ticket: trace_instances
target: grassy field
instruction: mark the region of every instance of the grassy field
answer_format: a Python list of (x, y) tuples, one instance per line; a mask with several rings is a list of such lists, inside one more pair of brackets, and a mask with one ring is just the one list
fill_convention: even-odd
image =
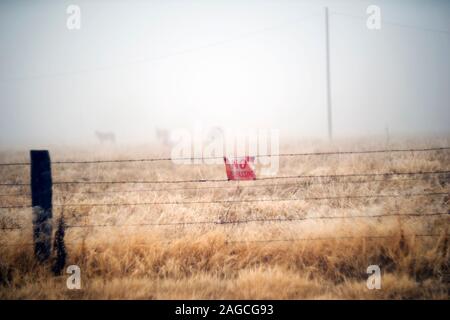
[[(68, 265), (77, 265), (81, 268), (82, 290), (67, 290), (66, 285), (67, 275), (53, 276), (48, 265), (38, 265), (33, 258), (31, 209), (0, 209), (0, 223), (1, 227), (21, 226), (21, 230), (0, 230), (0, 299), (310, 299), (449, 299), (449, 250), (447, 233), (449, 224), (449, 174), (439, 175), (361, 177), (340, 179), (291, 179), (244, 182), (211, 182), (178, 184), (54, 185), (54, 200), (55, 206), (53, 223), (63, 214), (67, 226), (65, 239)], [(290, 157), (281, 158), (278, 175), (319, 175), (380, 172), (405, 172), (450, 170), (450, 151)], [(53, 181), (106, 181), (220, 179), (225, 178), (224, 165), (176, 165), (169, 162), (120, 163), (53, 165)], [(399, 139), (387, 145), (375, 139), (336, 142), (332, 145), (315, 141), (283, 144), (281, 152), (302, 152), (399, 148), (445, 147), (450, 145), (450, 137), (424, 139)], [(167, 154), (168, 150), (157, 148), (102, 148), (93, 149), (57, 148), (50, 150), (53, 160), (82, 159), (120, 159)], [(149, 203), (245, 199), (272, 199), (277, 198), (309, 198), (309, 200), (229, 203), (171, 204), (153, 204), (134, 206), (93, 206), (89, 204), (114, 203)], [(4, 206), (30, 204), (29, 187), (3, 187), (1, 191), (0, 204)], [(29, 167), (0, 167), (1, 182), (29, 182)], [(369, 290), (366, 285), (368, 265), (379, 265), (382, 273), (381, 290)], [(448, 193), (442, 195), (331, 199), (317, 199), (323, 197), (367, 195), (399, 195), (412, 193)], [(27, 152), (5, 151), (0, 154), (0, 162), (28, 161)], [(210, 221), (236, 223), (186, 223)]]

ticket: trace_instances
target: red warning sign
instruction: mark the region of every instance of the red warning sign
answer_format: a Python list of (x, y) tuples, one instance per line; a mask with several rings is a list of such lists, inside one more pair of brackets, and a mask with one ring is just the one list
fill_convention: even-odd
[(235, 158), (231, 161), (226, 157), (224, 157), (225, 166), (228, 180), (255, 180), (256, 176), (253, 168), (255, 157), (245, 156), (247, 157)]

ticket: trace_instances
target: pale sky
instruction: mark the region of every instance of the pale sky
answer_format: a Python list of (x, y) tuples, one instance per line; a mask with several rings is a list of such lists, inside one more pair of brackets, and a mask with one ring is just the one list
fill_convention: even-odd
[[(166, 0), (162, 1), (99, 1), (73, 1), (2, 0), (0, 7), (0, 148), (15, 146), (31, 147), (49, 144), (75, 144), (95, 142), (94, 131), (114, 132), (121, 143), (143, 143), (155, 138), (155, 128), (191, 128), (196, 124), (237, 128), (271, 128), (296, 137), (327, 137), (324, 8), (328, 5), (330, 12), (331, 88), (334, 132), (335, 136), (353, 136), (383, 133), (387, 125), (392, 133), (434, 133), (449, 134), (450, 102), (450, 1), (379, 0), (375, 1), (338, 0), (328, 1), (247, 0), (231, 1)], [(369, 30), (366, 26), (366, 7), (377, 4), (381, 9), (381, 30)], [(66, 9), (71, 3), (81, 8), (81, 30), (68, 30)]]

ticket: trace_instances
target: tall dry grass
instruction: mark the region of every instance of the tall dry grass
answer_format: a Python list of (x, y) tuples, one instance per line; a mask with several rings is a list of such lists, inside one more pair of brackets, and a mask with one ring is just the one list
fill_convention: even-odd
[[(67, 228), (65, 240), (68, 254), (68, 263), (81, 266), (82, 290), (70, 290), (66, 288), (67, 275), (53, 277), (50, 266), (37, 264), (33, 256), (30, 209), (1, 210), (0, 226), (25, 226), (23, 230), (0, 230), (0, 298), (51, 299), (281, 299), (449, 299), (449, 275), (448, 216), (425, 216), (433, 212), (449, 212), (448, 196), (429, 197), (379, 198), (274, 202), (228, 203), (118, 207), (75, 206), (63, 209), (55, 208), (54, 217), (63, 214), (68, 225), (103, 225), (89, 228)], [(323, 183), (305, 180), (274, 181), (279, 185), (250, 188), (245, 186), (273, 183), (268, 181), (213, 183), (199, 184), (204, 189), (191, 189), (192, 185), (97, 185), (55, 186), (54, 202), (62, 204), (116, 203), (244, 199), (259, 199), (348, 195), (448, 192), (448, 175), (417, 180), (401, 177), (378, 181), (373, 179), (356, 183)], [(448, 170), (450, 155), (448, 151), (435, 152), (302, 157), (281, 159), (278, 175), (308, 174), (312, 175), (327, 174)], [(53, 165), (53, 176), (56, 181), (82, 180), (184, 180), (194, 178), (224, 178), (223, 165), (175, 165), (169, 162), (127, 164)], [(402, 139), (387, 146), (375, 140), (345, 141), (329, 145), (312, 142), (286, 144), (281, 151), (311, 151), (449, 146), (449, 138), (429, 139)], [(117, 148), (113, 150), (85, 150), (55, 149), (51, 154), (53, 159), (134, 158), (152, 153), (156, 149), (143, 150)], [(256, 222), (238, 224), (148, 225), (158, 223), (280, 218), (311, 218), (321, 216), (350, 217), (346, 219)], [(366, 286), (368, 265), (379, 265), (382, 272), (382, 289), (370, 291)], [(1, 181), (28, 181), (29, 169), (21, 167), (0, 170)], [(28, 196), (1, 196), (1, 205), (29, 204)], [(2, 162), (26, 160), (26, 154), (18, 152), (2, 152)], [(360, 217), (360, 215), (420, 213), (424, 216), (404, 218), (396, 216), (373, 218)], [(28, 192), (20, 188), (2, 188), (0, 194)], [(436, 234), (439, 237), (415, 237), (415, 235)], [(391, 238), (366, 238), (371, 235)], [(176, 188), (168, 192), (159, 189)], [(294, 240), (265, 242), (269, 240)], [(138, 189), (142, 192), (129, 192)]]

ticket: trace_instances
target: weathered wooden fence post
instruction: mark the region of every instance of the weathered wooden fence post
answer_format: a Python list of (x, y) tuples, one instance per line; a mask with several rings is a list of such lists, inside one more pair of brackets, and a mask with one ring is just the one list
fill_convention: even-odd
[(52, 222), (51, 223), (52, 213), (52, 182), (51, 165), (49, 153), (47, 150), (30, 150), (31, 166), (31, 186), (32, 200), (33, 222), (33, 235), (35, 247), (34, 249), (36, 258), (40, 262), (44, 262), (49, 259), (51, 252)]

